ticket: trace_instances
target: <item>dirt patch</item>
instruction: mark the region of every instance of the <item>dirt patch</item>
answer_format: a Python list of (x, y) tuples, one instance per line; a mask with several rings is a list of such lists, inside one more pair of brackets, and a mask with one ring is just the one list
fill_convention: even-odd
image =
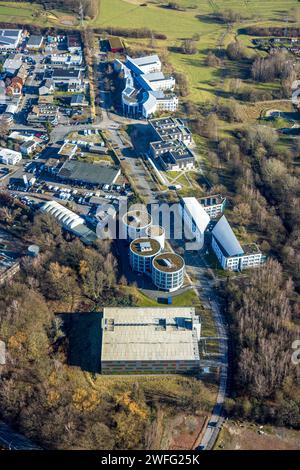
[(155, 437), (152, 436), (153, 440), (152, 441), (151, 449), (172, 450), (189, 450), (193, 449), (195, 444), (204, 425), (207, 417), (205, 413), (197, 415), (186, 415), (183, 413), (179, 413), (172, 417), (168, 416), (161, 410), (158, 416)]
[(300, 450), (300, 431), (292, 430), (280, 427), (266, 426), (262, 427), (252, 423), (243, 423), (228, 421), (224, 425), (219, 437), (215, 448), (219, 450)]

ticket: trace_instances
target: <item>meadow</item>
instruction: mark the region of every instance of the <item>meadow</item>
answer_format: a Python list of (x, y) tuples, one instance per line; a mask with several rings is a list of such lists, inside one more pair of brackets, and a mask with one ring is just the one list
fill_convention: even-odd
[[(155, 48), (158, 53), (167, 53), (167, 59), (172, 65), (176, 71), (184, 73), (188, 79), (190, 90), (189, 99), (197, 103), (214, 100), (218, 88), (226, 83), (221, 70), (206, 65), (205, 60), (208, 50), (224, 47), (238, 35), (237, 31), (240, 27), (254, 24), (284, 24), (288, 13), (292, 8), (300, 4), (295, 0), (274, 0), (270, 1), (248, 0), (224, 0), (220, 1), (194, 0), (178, 0), (176, 3), (184, 8), (184, 11), (177, 11), (166, 7), (168, 2), (161, 1), (141, 2), (134, 0), (101, 0), (98, 16), (90, 22), (90, 26), (108, 28), (109, 26), (127, 28), (145, 28), (167, 35), (167, 41), (155, 41)], [(232, 28), (228, 28), (226, 24), (218, 23), (208, 15), (225, 9), (231, 9), (248, 18), (241, 23), (236, 23)], [(176, 49), (184, 39), (191, 38), (196, 34), (200, 35), (200, 39), (197, 44), (197, 54), (189, 55), (176, 52)], [(125, 41), (133, 49), (149, 46), (149, 40), (131, 39)], [(247, 47), (251, 47), (251, 38), (241, 34), (239, 38)]]

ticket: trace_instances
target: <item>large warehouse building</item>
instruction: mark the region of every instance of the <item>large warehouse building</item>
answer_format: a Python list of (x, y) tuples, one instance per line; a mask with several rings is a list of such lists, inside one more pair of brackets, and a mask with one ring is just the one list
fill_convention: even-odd
[(69, 160), (64, 163), (59, 172), (58, 175), (59, 178), (65, 181), (72, 181), (75, 183), (87, 183), (93, 185), (101, 185), (108, 184), (110, 185), (115, 183), (121, 172), (120, 168), (107, 166), (103, 166), (99, 164), (93, 164), (71, 160)]
[(199, 317), (195, 315), (195, 309), (191, 307), (177, 308), (112, 308), (104, 308), (102, 324), (101, 370), (103, 374), (126, 374), (188, 373), (197, 372), (200, 367), (200, 360), (198, 343), (201, 333), (201, 325)]

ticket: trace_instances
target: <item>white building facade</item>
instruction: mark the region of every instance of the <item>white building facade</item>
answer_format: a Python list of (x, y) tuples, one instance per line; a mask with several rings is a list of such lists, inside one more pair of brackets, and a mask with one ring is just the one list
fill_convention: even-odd
[(243, 249), (236, 238), (225, 216), (222, 216), (220, 220), (217, 223), (212, 231), (212, 235), (211, 246), (221, 266), (224, 270), (237, 271), (241, 271), (246, 268), (257, 267), (264, 263), (265, 257), (255, 244), (248, 245)]
[(0, 148), (0, 159), (1, 163), (9, 165), (15, 165), (22, 160), (22, 156), (21, 153), (10, 149), (4, 148)]

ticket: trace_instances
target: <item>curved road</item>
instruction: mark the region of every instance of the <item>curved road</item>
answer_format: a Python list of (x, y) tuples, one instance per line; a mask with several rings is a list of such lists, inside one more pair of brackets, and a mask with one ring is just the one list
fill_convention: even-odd
[(0, 422), (0, 446), (8, 450), (42, 450), (42, 448), (36, 445), (27, 439), (27, 438), (12, 430), (9, 426), (2, 422)]

